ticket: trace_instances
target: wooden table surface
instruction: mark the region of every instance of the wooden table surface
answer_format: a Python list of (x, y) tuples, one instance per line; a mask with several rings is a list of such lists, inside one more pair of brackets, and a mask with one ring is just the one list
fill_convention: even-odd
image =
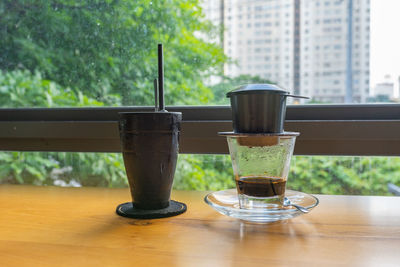
[(188, 211), (184, 214), (173, 218), (150, 220), (137, 220), (119, 217), (115, 213), (116, 206), (120, 203), (129, 201), (129, 189), (81, 188), (66, 188), (0, 185), (0, 266), (270, 266), (335, 266), (339, 265), (352, 266), (400, 266), (400, 197), (319, 196), (321, 204), (310, 213), (287, 221), (268, 224), (257, 224), (247, 223), (219, 214), (203, 202), (204, 192), (173, 192), (173, 199), (188, 203)]

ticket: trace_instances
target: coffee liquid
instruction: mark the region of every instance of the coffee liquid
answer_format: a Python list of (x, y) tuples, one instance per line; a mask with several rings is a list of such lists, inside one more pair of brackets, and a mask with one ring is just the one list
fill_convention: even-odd
[(239, 194), (243, 194), (248, 196), (257, 197), (268, 197), (279, 196), (284, 195), (285, 192), (286, 180), (279, 177), (257, 176), (250, 176), (246, 177), (241, 177), (238, 179), (236, 179), (236, 184)]

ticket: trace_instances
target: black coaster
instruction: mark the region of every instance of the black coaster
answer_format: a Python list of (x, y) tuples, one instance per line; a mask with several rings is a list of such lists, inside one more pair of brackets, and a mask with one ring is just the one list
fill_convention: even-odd
[(116, 212), (119, 215), (125, 217), (140, 219), (152, 219), (170, 217), (178, 215), (184, 213), (187, 209), (186, 204), (172, 200), (171, 199), (168, 207), (161, 209), (154, 210), (150, 210), (138, 209), (133, 207), (132, 202), (129, 202), (118, 205)]

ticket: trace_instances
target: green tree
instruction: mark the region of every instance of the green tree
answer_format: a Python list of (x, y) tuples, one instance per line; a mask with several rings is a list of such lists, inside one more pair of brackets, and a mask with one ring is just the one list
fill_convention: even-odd
[[(116, 153), (66, 153), (44, 152), (0, 152), (0, 181), (10, 183), (24, 183), (40, 185), (52, 185), (57, 182), (67, 184), (73, 183), (83, 185), (112, 186), (122, 186), (127, 184), (125, 177), (125, 173), (121, 155)], [(29, 107), (80, 106), (102, 106), (103, 103), (84, 95), (81, 91), (63, 87), (55, 82), (44, 79), (41, 74), (37, 71), (33, 74), (26, 70), (17, 70), (6, 72), (0, 71), (0, 101), (4, 106), (11, 107)], [(115, 102), (118, 103), (119, 97), (113, 96)]]
[[(164, 1), (116, 1), (40, 0), (36, 1), (24, 0), (6, 0), (0, 2), (0, 106), (6, 107), (98, 106), (127, 104), (134, 105), (152, 104), (153, 100), (152, 90), (153, 80), (156, 76), (157, 53), (156, 48), (159, 42), (163, 43), (165, 48), (166, 104), (192, 104), (207, 103), (213, 96), (212, 91), (202, 81), (209, 76), (218, 74), (226, 58), (219, 46), (206, 41), (199, 36), (206, 34), (211, 37), (218, 35), (218, 30), (205, 20), (197, 0), (183, 1), (174, 0)], [(127, 185), (120, 154), (44, 153), (16, 152), (1, 154), (3, 179), (8, 182), (42, 184), (52, 184), (54, 179), (60, 179), (67, 182), (73, 181), (85, 185), (101, 185), (112, 186)]]
[[(103, 106), (104, 104), (83, 94), (80, 90), (63, 87), (52, 81), (43, 78), (41, 73), (37, 71), (33, 74), (27, 70), (17, 70), (6, 72), (0, 70), (0, 103), (2, 103), (2, 107), (16, 108), (21, 107), (45, 107), (68, 106)], [(116, 95), (112, 97), (117, 104), (120, 101), (119, 96)]]
[(388, 182), (400, 185), (400, 158), (396, 157), (339, 157), (317, 156), (310, 157), (304, 156), (298, 156), (293, 158), (288, 183), (288, 187), (293, 189), (311, 193), (333, 194), (356, 195), (390, 195), (387, 189)]
[[(290, 173), (288, 179), (287, 187), (291, 189), (309, 193), (343, 195), (392, 195), (388, 191), (387, 187), (388, 183), (392, 183), (400, 185), (400, 157), (360, 157), (316, 156), (296, 156), (292, 158)], [(228, 155), (180, 155), (175, 180), (175, 188), (179, 189), (200, 190), (219, 190), (235, 187), (231, 163), (230, 159)]]
[(87, 1), (73, 0), (5, 0), (0, 2), (0, 69), (9, 70), (25, 68), (33, 72), (38, 69), (45, 79), (52, 80), (65, 87), (77, 88), (87, 95), (109, 105), (115, 105), (114, 98), (108, 99), (109, 94), (120, 94), (123, 105), (141, 105), (153, 103), (153, 80), (157, 75), (157, 43), (163, 43), (165, 48), (166, 104), (192, 104), (207, 103), (213, 96), (211, 90), (202, 83), (206, 77), (218, 74), (221, 66), (226, 59), (221, 48), (200, 38), (201, 34), (217, 36), (219, 31), (205, 20), (197, 0), (182, 1), (176, 0), (147, 0), (135, 1), (129, 0)]
[(177, 165), (177, 169), (174, 180), (174, 188), (184, 190), (220, 190), (235, 187), (231, 162), (229, 157), (224, 155), (184, 155), (180, 154)]

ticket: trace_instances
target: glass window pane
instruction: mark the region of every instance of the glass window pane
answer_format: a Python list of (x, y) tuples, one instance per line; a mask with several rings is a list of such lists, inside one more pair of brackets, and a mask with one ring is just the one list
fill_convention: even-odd
[[(0, 152), (0, 183), (44, 185), (74, 187), (88, 186), (105, 187), (128, 187), (127, 180), (121, 154), (117, 153), (79, 153), (57, 152)], [(322, 194), (361, 195), (392, 195), (388, 188), (389, 183), (400, 186), (400, 157), (354, 157), (322, 156), (293, 156), (290, 172), (287, 183), (287, 188), (309, 193)], [(174, 189), (185, 190), (221, 190), (235, 187), (230, 157), (226, 155), (202, 155), (180, 154), (178, 160), (174, 181)]]
[(154, 104), (153, 81), (157, 76), (157, 43), (164, 43), (166, 105), (207, 104), (212, 98), (213, 94), (210, 88), (203, 82), (211, 75), (220, 75), (223, 63), (227, 60), (220, 45), (207, 39), (219, 35), (219, 29), (206, 20), (198, 1), (150, 1), (146, 0), (134, 1), (62, 1), (39, 0), (34, 2), (22, 0), (6, 0), (0, 2), (0, 107), (31, 107), (84, 106), (149, 105)]
[(397, 1), (381, 0), (326, 0), (322, 5), (316, 1), (284, 0), (238, 1), (195, 0), (182, 2), (177, 0), (165, 1), (62, 1), (38, 0), (33, 6), (29, 0), (5, 0), (0, 2), (0, 101), (0, 107), (110, 106), (131, 105), (152, 105), (154, 101), (153, 90), (153, 81), (157, 76), (157, 43), (164, 43), (166, 105), (229, 104), (225, 93), (243, 83), (275, 83), (295, 94), (310, 96), (311, 100), (300, 100), (293, 103), (340, 103), (395, 102), (399, 98), (400, 39), (387, 30), (400, 23), (398, 13), (400, 5)]
[[(226, 91), (243, 83), (271, 82), (279, 85), (295, 94), (309, 96), (310, 100), (293, 100), (294, 104), (319, 103), (352, 103), (399, 102), (400, 53), (397, 48), (400, 43), (400, 38), (394, 37), (386, 31), (399, 20), (393, 1), (363, 0), (345, 0), (341, 1), (329, 0), (320, 5), (318, 1), (283, 0), (255, 1), (224, 1), (225, 6), (218, 6), (211, 0), (204, 0), (206, 6), (205, 13), (212, 17), (215, 25), (223, 24), (226, 29), (222, 38), (224, 51), (232, 61), (224, 64), (224, 73), (226, 77), (213, 89), (220, 103), (228, 103), (221, 91)], [(243, 25), (247, 25), (247, 29), (243, 29)]]
[(21, 184), (48, 185), (74, 187), (89, 186), (112, 187), (122, 187), (127, 186), (127, 182), (121, 153), (81, 153), (59, 152), (0, 152), (0, 183)]

